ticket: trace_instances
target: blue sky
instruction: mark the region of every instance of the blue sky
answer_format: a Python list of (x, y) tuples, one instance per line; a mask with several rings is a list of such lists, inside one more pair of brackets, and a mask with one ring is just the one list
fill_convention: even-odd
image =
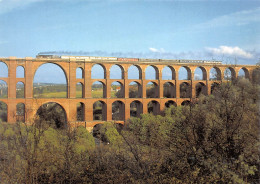
[(0, 57), (7, 57), (11, 56), (24, 57), (29, 56), (34, 57), (40, 52), (62, 52), (77, 55), (94, 55), (124, 57), (132, 57), (186, 59), (212, 59), (221, 60), (225, 63), (235, 63), (235, 59), (238, 64), (254, 64), (259, 61), (260, 55), (260, 1), (246, 0), (208, 0), (195, 1), (189, 0), (185, 1), (167, 0), (0, 0)]

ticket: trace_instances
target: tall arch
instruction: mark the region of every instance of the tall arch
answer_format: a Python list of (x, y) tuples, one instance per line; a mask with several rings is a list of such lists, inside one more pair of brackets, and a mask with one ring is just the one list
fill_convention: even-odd
[(143, 105), (140, 101), (136, 100), (130, 103), (130, 117), (140, 117), (143, 112)]
[(0, 80), (0, 98), (8, 98), (8, 87), (7, 83), (3, 80)]
[(199, 97), (201, 94), (206, 95), (207, 95), (207, 88), (205, 84), (201, 82), (199, 82), (198, 84), (197, 82), (195, 89), (196, 87), (196, 97)]
[(176, 78), (176, 76), (174, 68), (170, 66), (165, 66), (162, 71), (162, 80), (175, 80)]
[(116, 65), (118, 64), (111, 66), (110, 71), (110, 79), (124, 79), (124, 68), (120, 65)]
[(103, 82), (97, 81), (96, 81), (92, 84), (91, 91), (92, 98), (106, 98), (106, 86)]
[(18, 82), (16, 85), (16, 98), (25, 98), (25, 90), (24, 83), (22, 82)]
[(105, 79), (106, 77), (106, 69), (103, 65), (99, 64), (94, 64), (91, 69), (91, 79)]
[(207, 73), (205, 68), (200, 66), (201, 67), (197, 67), (195, 70), (194, 75), (194, 80), (207, 80)]
[(128, 69), (128, 79), (142, 79), (142, 72), (141, 68), (137, 65), (131, 65)]
[(166, 82), (165, 84), (164, 82), (163, 89), (163, 97), (166, 98), (175, 98), (176, 96), (176, 88), (174, 84), (170, 82)]
[(84, 98), (84, 85), (80, 82), (79, 81), (76, 85), (76, 98)]
[(157, 67), (152, 65), (148, 66), (147, 66), (145, 70), (145, 79), (148, 80), (158, 80), (159, 78), (159, 71)]
[(25, 104), (22, 103), (18, 103), (16, 106), (16, 122), (25, 122)]
[(180, 98), (191, 98), (192, 97), (192, 93), (191, 86), (189, 83), (184, 82), (180, 84)]
[(249, 76), (249, 72), (247, 68), (244, 67), (240, 69), (238, 73), (238, 77), (240, 78), (244, 78), (249, 79), (250, 77)]
[(129, 98), (142, 98), (142, 90), (141, 85), (137, 82), (133, 81), (135, 82), (131, 82), (129, 85)]
[(181, 80), (191, 80), (191, 72), (190, 68), (186, 66), (183, 66), (179, 69), (178, 74), (178, 79)]
[(7, 64), (1, 61), (0, 62), (0, 66), (1, 72), (0, 73), (0, 77), (5, 78), (9, 77), (8, 76), (8, 68)]
[(119, 120), (124, 121), (125, 113), (125, 104), (121, 101), (116, 101), (112, 103), (112, 120)]
[(219, 68), (218, 67), (214, 67), (210, 69), (209, 78), (209, 80), (221, 80), (221, 72)]
[(7, 122), (8, 113), (7, 115), (8, 112), (7, 109), (8, 108), (6, 103), (1, 101), (0, 102), (0, 123), (3, 122)]
[(154, 82), (149, 82), (148, 84), (147, 82), (146, 89), (146, 98), (158, 98), (159, 96), (159, 89), (158, 85)]
[(81, 102), (77, 103), (77, 121), (85, 121), (85, 104)]
[(159, 115), (160, 113), (160, 103), (154, 100), (150, 101), (147, 105), (147, 107), (148, 113), (153, 113), (155, 115)]
[(124, 87), (122, 83), (117, 81), (116, 81), (112, 83), (111, 86), (111, 98), (124, 98)]
[(23, 66), (17, 66), (16, 71), (16, 78), (24, 78), (25, 76), (25, 70)]
[(55, 63), (47, 63), (40, 65), (36, 71), (35, 72), (33, 82), (33, 97), (36, 98), (67, 98), (68, 94), (67, 93), (67, 89), (68, 83), (67, 76), (63, 68), (59, 65)]
[(97, 120), (101, 121), (105, 121), (107, 120), (106, 109), (107, 111), (107, 106), (105, 102), (101, 101), (96, 101), (93, 105), (93, 121)]
[(236, 74), (234, 68), (230, 67), (229, 67), (225, 69), (224, 74), (224, 80), (230, 81), (236, 79)]

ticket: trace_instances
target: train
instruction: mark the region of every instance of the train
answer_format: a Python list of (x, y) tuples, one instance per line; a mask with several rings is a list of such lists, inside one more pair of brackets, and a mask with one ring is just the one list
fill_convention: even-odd
[(73, 58), (77, 60), (88, 61), (116, 61), (123, 62), (121, 61), (128, 62), (162, 62), (181, 63), (194, 63), (211, 64), (222, 64), (222, 62), (221, 61), (209, 60), (194, 60), (176, 59), (156, 59), (138, 58), (125, 58), (109, 57), (91, 56), (78, 56), (60, 55), (53, 55), (43, 54), (39, 54), (35, 57), (37, 58), (52, 59), (68, 59)]

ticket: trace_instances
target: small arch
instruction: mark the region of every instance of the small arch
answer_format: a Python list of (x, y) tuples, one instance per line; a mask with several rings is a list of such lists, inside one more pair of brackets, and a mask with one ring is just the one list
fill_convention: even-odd
[(192, 97), (192, 93), (191, 86), (189, 83), (185, 82), (184, 82), (180, 84), (180, 98), (191, 98)]
[(175, 98), (176, 96), (176, 88), (174, 84), (170, 82), (166, 82), (165, 84), (164, 82), (163, 89), (163, 97), (166, 98)]
[(173, 106), (177, 107), (177, 103), (174, 101), (170, 100), (165, 103), (165, 107), (168, 108), (171, 106)]
[(214, 83), (211, 84), (211, 94), (213, 94), (215, 90), (219, 87), (219, 83), (214, 82)]
[(99, 81), (96, 81), (92, 84), (91, 91), (92, 98), (106, 98), (106, 88), (105, 84)]
[(129, 85), (129, 98), (142, 98), (142, 90), (141, 85), (137, 82), (133, 81), (135, 82), (131, 82)]
[(142, 71), (140, 67), (136, 65), (131, 65), (128, 69), (128, 79), (142, 79), (141, 75), (142, 77)]
[(16, 122), (25, 122), (25, 104), (22, 103), (18, 103), (16, 106)]
[(124, 70), (122, 66), (120, 65), (116, 65), (118, 64), (111, 66), (110, 71), (110, 79), (124, 79)]
[(159, 96), (159, 88), (157, 84), (153, 82), (149, 82), (148, 84), (147, 82), (146, 89), (146, 98), (158, 98)]
[(210, 69), (210, 73), (209, 76), (210, 76), (209, 80), (221, 80), (221, 72), (219, 68), (218, 67), (214, 67)]
[(79, 81), (76, 85), (76, 98), (84, 98), (84, 88), (82, 83), (80, 82)]
[(159, 72), (158, 68), (152, 65), (148, 66), (147, 67), (145, 70), (145, 79), (148, 80), (158, 80), (159, 78)]
[(186, 100), (181, 103), (182, 106), (186, 106), (191, 105), (191, 102), (188, 100)]
[(67, 127), (67, 115), (65, 109), (59, 104), (55, 102), (49, 102), (40, 106), (36, 113), (39, 117), (39, 122), (37, 123), (44, 123), (55, 128), (62, 129)]
[(201, 67), (197, 67), (195, 70), (194, 75), (194, 80), (207, 80), (207, 73), (205, 68), (200, 66)]
[(176, 76), (174, 68), (170, 66), (165, 66), (162, 71), (162, 80), (175, 80), (176, 78)]
[(25, 76), (25, 70), (23, 66), (17, 66), (16, 71), (16, 78), (24, 78)]
[(238, 78), (244, 78), (249, 79), (250, 77), (249, 76), (249, 72), (247, 68), (244, 67), (240, 69), (238, 73)]
[(111, 98), (124, 98), (124, 89), (122, 83), (121, 83), (117, 81), (116, 81), (112, 83), (111, 86)]
[(84, 72), (83, 68), (79, 67), (76, 69), (76, 78), (79, 79), (83, 79), (84, 77)]
[(25, 96), (25, 90), (24, 83), (22, 82), (18, 82), (16, 85), (16, 98), (24, 98)]
[(8, 98), (8, 87), (7, 83), (3, 80), (0, 80), (0, 98)]
[(125, 104), (121, 101), (116, 101), (112, 103), (112, 120), (119, 120), (123, 121), (125, 116), (124, 111), (125, 113)]
[(143, 112), (143, 105), (140, 101), (136, 100), (130, 103), (130, 117), (140, 117)]
[(5, 78), (9, 77), (8, 76), (8, 68), (7, 64), (1, 61), (0, 62), (0, 69), (1, 73), (0, 71), (0, 77)]
[(186, 66), (182, 66), (179, 70), (178, 75), (178, 79), (181, 80), (191, 80), (191, 72), (190, 68)]
[(106, 113), (107, 107), (105, 102), (101, 101), (96, 101), (93, 105), (93, 120), (106, 121), (107, 118)]
[(224, 74), (224, 80), (231, 81), (235, 79), (236, 78), (236, 74), (234, 69), (231, 67), (229, 67), (225, 69)]
[(85, 121), (85, 104), (81, 102), (77, 103), (77, 121)]
[(99, 64), (96, 64), (92, 66), (91, 71), (91, 79), (105, 79), (106, 77), (106, 69), (103, 65)]
[(157, 101), (153, 100), (154, 101), (150, 101), (147, 105), (148, 113), (153, 113), (155, 115), (159, 115), (160, 113), (160, 105)]
[(205, 84), (201, 82), (200, 82), (196, 84), (196, 97), (199, 97), (201, 94), (206, 95), (207, 95), (207, 88)]
[(7, 116), (8, 118), (7, 114), (8, 116), (7, 111), (8, 113), (7, 108), (7, 104), (1, 101), (0, 102), (0, 123), (3, 122), (7, 122)]

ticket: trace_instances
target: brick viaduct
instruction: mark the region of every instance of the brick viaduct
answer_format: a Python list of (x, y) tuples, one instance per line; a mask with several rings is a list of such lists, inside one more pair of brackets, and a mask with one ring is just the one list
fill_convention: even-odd
[[(210, 94), (213, 84), (219, 83), (225, 80), (224, 73), (227, 68), (231, 71), (231, 75), (233, 79), (238, 77), (240, 69), (244, 70), (245, 77), (252, 80), (253, 72), (256, 67), (255, 65), (227, 65), (216, 62), (173, 60), (158, 60), (122, 58), (109, 58), (95, 57), (88, 59), (92, 57), (68, 57), (50, 58), (46, 57), (28, 58), (30, 57), (22, 58), (11, 57), (7, 58), (0, 58), (0, 61), (6, 64), (8, 68), (8, 77), (0, 77), (0, 80), (5, 81), (8, 87), (8, 97), (0, 99), (0, 101), (7, 104), (7, 121), (11, 123), (16, 121), (16, 105), (23, 102), (26, 110), (25, 121), (30, 122), (32, 121), (41, 105), (50, 102), (58, 103), (66, 112), (67, 121), (71, 126), (78, 125), (84, 125), (87, 127), (92, 127), (100, 122), (112, 120), (112, 104), (118, 100), (120, 107), (121, 121), (117, 121), (122, 123), (130, 118), (130, 103), (136, 102), (137, 114), (148, 113), (148, 106), (149, 102), (153, 102), (153, 113), (157, 114), (164, 109), (167, 102), (178, 105), (182, 104), (196, 98), (196, 86), (199, 84), (204, 87), (204, 94)], [(33, 98), (33, 81), (36, 70), (44, 63), (53, 63), (61, 67), (65, 74), (67, 82), (67, 98)], [(91, 93), (91, 86), (96, 81), (102, 82), (104, 89), (104, 98), (92, 98)], [(102, 112), (103, 117), (101, 121), (93, 121), (93, 104), (99, 100), (103, 105)], [(112, 98), (110, 85), (116, 81), (122, 84), (122, 88), (123, 98)], [(91, 69), (96, 64), (102, 65), (104, 72), (104, 79), (91, 79)], [(129, 98), (129, 84), (134, 81), (139, 85), (139, 98)], [(119, 66), (122, 70), (122, 79), (110, 79), (110, 68), (114, 65)], [(156, 96), (152, 98), (147, 98), (146, 89), (146, 85), (150, 82), (154, 83), (157, 88)], [(139, 79), (128, 79), (128, 68), (134, 64), (139, 70)], [(186, 97), (182, 97), (180, 91), (180, 87), (183, 82), (191, 88), (191, 96)], [(155, 80), (148, 80), (145, 76), (145, 71), (148, 66), (152, 66), (156, 72)], [(16, 98), (16, 84), (21, 81), (24, 85), (24, 98)], [(82, 121), (77, 121), (77, 102), (84, 105), (84, 116)], [(171, 69), (172, 75), (170, 80), (162, 80), (162, 74), (163, 68), (167, 66)], [(167, 83), (173, 85), (172, 94), (167, 99), (164, 95), (164, 84)], [(179, 80), (178, 72), (181, 67), (186, 67), (188, 75), (187, 80)], [(83, 87), (82, 98), (76, 98), (76, 83), (81, 83)], [(16, 68), (21, 65), (24, 69), (24, 78), (16, 78)], [(202, 80), (194, 80), (195, 69), (199, 67), (203, 73)], [(217, 75), (214, 80), (210, 79), (210, 71), (213, 67), (217, 71)], [(81, 68), (83, 72), (82, 78), (76, 78), (76, 68)]]

